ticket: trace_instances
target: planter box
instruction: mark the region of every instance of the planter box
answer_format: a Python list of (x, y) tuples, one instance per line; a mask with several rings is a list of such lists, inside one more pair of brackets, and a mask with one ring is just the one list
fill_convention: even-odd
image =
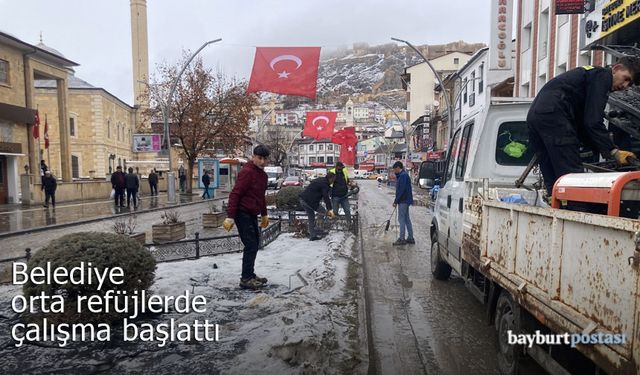
[(177, 241), (186, 237), (186, 227), (185, 222), (178, 222), (180, 223), (166, 224), (156, 224), (152, 225), (152, 239), (154, 243), (159, 243)]
[(142, 245), (144, 245), (146, 241), (146, 233), (144, 232), (140, 232), (138, 233), (130, 234), (129, 237), (134, 240), (138, 242)]
[(204, 228), (216, 228), (221, 226), (226, 217), (226, 213), (222, 212), (218, 212), (220, 213), (203, 213), (202, 216), (202, 223)]

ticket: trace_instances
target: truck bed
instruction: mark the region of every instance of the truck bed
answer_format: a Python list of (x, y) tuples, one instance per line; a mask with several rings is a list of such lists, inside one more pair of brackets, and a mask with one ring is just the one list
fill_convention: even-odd
[(462, 259), (513, 295), (515, 300), (539, 321), (557, 333), (575, 333), (592, 334), (597, 333), (626, 334), (626, 343), (619, 345), (578, 345), (578, 349), (608, 373), (640, 374), (640, 283), (638, 263), (640, 251), (640, 221), (600, 215), (506, 203), (482, 198), (477, 195), (465, 201)]

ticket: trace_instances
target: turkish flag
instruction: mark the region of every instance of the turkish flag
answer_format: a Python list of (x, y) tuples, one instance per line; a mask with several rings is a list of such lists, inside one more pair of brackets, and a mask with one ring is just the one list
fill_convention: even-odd
[(48, 149), (49, 147), (49, 143), (48, 126), (48, 122), (45, 114), (45, 118), (44, 135), (44, 139), (45, 149)]
[(357, 137), (355, 133), (355, 127), (346, 127), (334, 133), (331, 139), (332, 143), (341, 145), (348, 144), (354, 144), (358, 141)]
[(331, 139), (333, 132), (335, 123), (337, 116), (337, 112), (307, 112), (303, 135), (311, 137), (315, 139)]
[(37, 139), (39, 138), (39, 129), (40, 121), (39, 114), (38, 110), (36, 110), (33, 127), (32, 133), (34, 138)]
[(264, 91), (281, 94), (304, 96), (312, 99), (316, 98), (317, 77), (320, 53), (320, 47), (257, 47), (252, 71), (247, 91), (249, 93)]
[(340, 157), (340, 161), (341, 161), (346, 165), (347, 165), (351, 166), (355, 164), (356, 156), (356, 147), (357, 141), (356, 143), (352, 143), (342, 144), (341, 146)]

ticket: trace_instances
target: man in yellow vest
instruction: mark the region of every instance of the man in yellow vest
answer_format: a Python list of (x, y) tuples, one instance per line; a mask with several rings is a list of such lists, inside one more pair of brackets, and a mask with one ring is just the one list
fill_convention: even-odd
[(351, 218), (349, 201), (348, 197), (349, 187), (349, 178), (347, 170), (342, 162), (338, 161), (333, 169), (328, 170), (336, 176), (331, 189), (332, 206), (334, 212), (337, 216), (339, 212), (339, 206), (343, 208), (347, 222), (350, 223)]
[(531, 106), (527, 118), (530, 144), (536, 152), (547, 192), (551, 195), (555, 181), (564, 174), (573, 173), (580, 173), (584, 171), (579, 150), (580, 142), (607, 158), (613, 158), (621, 165), (627, 165), (630, 158), (635, 158), (634, 153), (621, 150), (613, 143), (603, 122), (605, 107), (607, 103), (609, 92), (627, 89), (640, 74), (640, 62), (635, 58), (624, 57), (611, 67), (583, 66), (559, 75), (548, 82), (542, 87)]

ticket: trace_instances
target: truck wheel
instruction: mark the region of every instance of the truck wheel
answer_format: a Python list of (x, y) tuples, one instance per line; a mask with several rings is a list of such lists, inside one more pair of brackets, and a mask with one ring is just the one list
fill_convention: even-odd
[(438, 280), (447, 280), (450, 276), (452, 270), (450, 265), (440, 259), (437, 237), (432, 240), (431, 251), (431, 269), (433, 277)]
[(513, 334), (517, 334), (515, 304), (510, 294), (503, 290), (498, 299), (496, 307), (495, 324), (498, 336), (497, 338), (498, 352), (497, 358), (500, 373), (504, 375), (515, 375), (518, 371), (518, 365), (521, 355), (521, 348), (517, 345), (509, 344), (508, 339), (508, 333), (510, 330)]

